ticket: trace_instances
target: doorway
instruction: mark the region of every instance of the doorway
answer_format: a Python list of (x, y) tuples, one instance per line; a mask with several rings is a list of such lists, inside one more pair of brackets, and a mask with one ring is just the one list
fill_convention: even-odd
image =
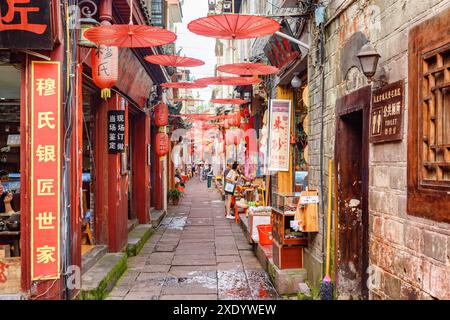
[(335, 154), (338, 184), (338, 218), (337, 261), (337, 288), (339, 294), (348, 299), (368, 299), (367, 281), (369, 260), (368, 230), (369, 226), (368, 193), (369, 180), (368, 165), (369, 138), (368, 140), (370, 107), (371, 87), (366, 87), (350, 94), (337, 101), (336, 143)]

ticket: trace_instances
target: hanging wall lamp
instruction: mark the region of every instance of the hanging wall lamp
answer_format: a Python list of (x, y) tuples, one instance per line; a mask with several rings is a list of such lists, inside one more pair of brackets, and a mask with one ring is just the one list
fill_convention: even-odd
[(369, 42), (363, 46), (359, 52), (357, 56), (359, 59), (361, 64), (362, 70), (362, 71), (367, 78), (370, 82), (372, 81), (377, 69), (378, 63), (381, 56), (374, 48), (372, 44)]

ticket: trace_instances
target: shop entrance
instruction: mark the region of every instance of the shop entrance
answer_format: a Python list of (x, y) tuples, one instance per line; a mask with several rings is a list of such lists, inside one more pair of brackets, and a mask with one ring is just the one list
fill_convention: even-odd
[(0, 295), (10, 295), (19, 293), (21, 289), (21, 258), (22, 254), (20, 245), (21, 235), (21, 197), (25, 195), (21, 191), (21, 160), (27, 148), (21, 145), (20, 133), (21, 125), (21, 106), (21, 73), (22, 65), (20, 57), (8, 52), (2, 54), (0, 65), (0, 179)]
[(344, 97), (337, 102), (336, 144), (335, 154), (338, 182), (338, 229), (337, 252), (337, 286), (339, 294), (347, 298), (368, 299), (367, 279), (368, 259), (368, 229), (369, 225), (368, 202), (368, 151), (369, 147), (368, 132), (371, 87), (366, 87)]

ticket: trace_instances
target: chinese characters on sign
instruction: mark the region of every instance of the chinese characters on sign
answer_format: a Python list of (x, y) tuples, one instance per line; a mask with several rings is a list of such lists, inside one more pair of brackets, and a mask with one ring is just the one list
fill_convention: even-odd
[(31, 112), (32, 116), (31, 135), (31, 148), (32, 152), (31, 169), (31, 206), (32, 224), (31, 267), (33, 280), (52, 279), (59, 279), (60, 265), (60, 159), (60, 62), (53, 62), (32, 61), (32, 77)]
[(271, 100), (270, 107), (270, 127), (269, 136), (270, 134), (269, 143), (269, 171), (289, 171), (290, 159), (290, 143), (291, 109), (291, 100)]
[(375, 143), (402, 140), (402, 127), (404, 103), (404, 85), (403, 81), (398, 81), (400, 82), (393, 83), (373, 92), (372, 99), (370, 133), (370, 142)]
[(125, 110), (114, 110), (112, 111), (108, 111), (108, 147), (109, 153), (115, 154), (116, 153), (123, 153), (125, 150)]
[(51, 1), (29, 0), (5, 0), (0, 2), (0, 48), (36, 49), (52, 49), (53, 45), (51, 25)]

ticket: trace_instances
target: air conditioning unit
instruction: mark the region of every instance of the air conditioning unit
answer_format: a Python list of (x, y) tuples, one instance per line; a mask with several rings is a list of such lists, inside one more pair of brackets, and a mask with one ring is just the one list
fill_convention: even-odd
[(284, 0), (284, 1), (281, 6), (283, 8), (297, 8), (298, 6), (298, 2), (300, 1), (296, 0)]

